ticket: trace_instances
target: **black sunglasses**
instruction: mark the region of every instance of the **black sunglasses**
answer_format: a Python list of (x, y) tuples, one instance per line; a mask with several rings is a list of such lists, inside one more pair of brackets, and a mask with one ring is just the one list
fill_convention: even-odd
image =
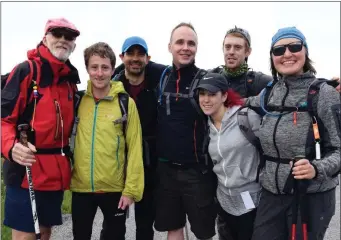
[(285, 54), (287, 47), (291, 53), (296, 53), (301, 51), (303, 47), (303, 42), (293, 42), (295, 43), (291, 43), (283, 45), (279, 45), (272, 48), (271, 53), (275, 56), (281, 56)]
[(76, 35), (73, 33), (72, 32), (58, 29), (59, 30), (55, 29), (57, 30), (51, 30), (50, 33), (56, 38), (62, 38), (60, 37), (64, 36), (64, 39), (68, 41), (74, 41), (76, 39)]

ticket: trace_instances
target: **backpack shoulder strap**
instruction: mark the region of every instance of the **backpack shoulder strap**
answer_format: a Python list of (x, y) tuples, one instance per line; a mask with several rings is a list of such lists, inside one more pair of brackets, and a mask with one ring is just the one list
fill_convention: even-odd
[(253, 87), (257, 81), (257, 79), (256, 79), (258, 75), (257, 73), (252, 70), (247, 72), (245, 81), (247, 82), (245, 82), (246, 88), (246, 92), (247, 96), (251, 96), (255, 95), (253, 94), (254, 90), (253, 92)]
[(199, 85), (201, 79), (208, 73), (207, 71), (203, 69), (199, 69), (192, 81), (190, 87), (189, 94), (189, 98), (191, 102), (192, 105), (199, 115), (204, 115), (199, 105), (198, 104), (198, 100), (195, 92), (195, 88)]
[(128, 116), (128, 112), (129, 96), (127, 93), (118, 93), (119, 101), (119, 106), (121, 111), (122, 117), (121, 119), (122, 123), (122, 129), (125, 140), (125, 151), (124, 172), (123, 170), (124, 181), (126, 180), (127, 172), (128, 151), (128, 146), (126, 140), (126, 136)]
[[(85, 93), (85, 90), (80, 90), (82, 91), (76, 91), (74, 95), (74, 118), (73, 125), (71, 133), (70, 141), (69, 146), (70, 144), (70, 150), (72, 154), (74, 152), (75, 140), (77, 132), (77, 127), (79, 122), (78, 111), (80, 104), (81, 100)], [(72, 162), (71, 162), (73, 165), (73, 155), (72, 158)]]
[(160, 105), (162, 102), (162, 96), (165, 88), (167, 84), (169, 79), (169, 75), (171, 71), (172, 67), (171, 66), (167, 66), (163, 71), (160, 78), (159, 85), (158, 101)]
[(256, 182), (259, 182), (259, 176), (261, 169), (263, 169), (265, 165), (264, 152), (261, 145), (259, 138), (255, 135), (250, 124), (248, 114), (249, 109), (243, 109), (246, 107), (241, 107), (238, 111), (237, 117), (238, 125), (242, 133), (249, 142), (258, 150), (260, 158), (260, 161), (257, 169)]
[(220, 66), (219, 66), (215, 68), (207, 70), (207, 72), (212, 73), (217, 73), (222, 74), (224, 67), (223, 69), (223, 65), (222, 65)]
[(81, 100), (85, 93), (85, 90), (83, 90), (75, 92), (74, 99), (74, 103), (75, 117), (79, 116), (78, 115), (78, 110)]
[(327, 84), (335, 87), (338, 85), (335, 85), (335, 81), (321, 78), (317, 78), (317, 79), (313, 81), (310, 85), (308, 89), (307, 100), (307, 106), (308, 112), (312, 118), (316, 118), (318, 117), (317, 108), (317, 104), (319, 95), (319, 91), (322, 84)]
[(128, 112), (129, 96), (127, 93), (120, 93), (118, 94), (119, 100), (119, 105), (121, 112), (122, 116), (122, 120), (123, 132), (125, 138), (126, 136), (126, 132), (128, 116)]
[(261, 102), (264, 104), (261, 104), (264, 109), (267, 110), (267, 107), (270, 94), (273, 88), (276, 83), (275, 81), (272, 81), (268, 83), (264, 90), (264, 92), (262, 96), (261, 97)]
[(29, 99), (34, 89), (33, 88), (34, 86), (38, 86), (39, 84), (40, 79), (38, 77), (38, 67), (36, 61), (32, 60), (27, 60), (29, 64), (31, 72), (31, 77), (30, 81), (31, 81), (28, 89), (27, 90), (27, 95)]
[(248, 114), (249, 109), (245, 109), (245, 107), (241, 107), (238, 111), (237, 117), (238, 125), (241, 131), (245, 137), (250, 143), (256, 147), (258, 151), (262, 153), (263, 151), (260, 142), (259, 138), (255, 135), (250, 124)]
[(125, 72), (125, 70), (120, 71), (118, 74), (117, 74), (114, 76), (112, 80), (115, 81), (119, 81), (119, 80), (121, 77)]

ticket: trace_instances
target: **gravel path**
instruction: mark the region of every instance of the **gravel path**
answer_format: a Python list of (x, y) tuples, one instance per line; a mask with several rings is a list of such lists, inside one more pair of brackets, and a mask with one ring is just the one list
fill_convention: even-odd
[[(337, 208), (336, 213), (333, 218), (331, 222), (328, 230), (325, 237), (325, 240), (341, 240), (340, 233), (340, 227), (341, 229), (340, 220), (340, 186), (337, 189)], [(71, 215), (64, 215), (63, 220), (64, 224), (53, 229), (52, 240), (71, 240), (72, 238), (71, 219)], [(126, 240), (135, 240), (135, 230), (134, 213), (134, 209), (132, 206), (130, 209), (130, 218), (127, 220), (126, 225), (127, 227)], [(93, 227), (92, 240), (98, 240), (99, 238), (100, 231), (103, 218), (102, 214), (99, 209), (94, 220)], [(156, 232), (154, 238), (156, 240), (167, 240), (165, 233)], [(190, 240), (195, 240), (194, 236), (190, 231)], [(217, 235), (212, 239), (218, 240)]]

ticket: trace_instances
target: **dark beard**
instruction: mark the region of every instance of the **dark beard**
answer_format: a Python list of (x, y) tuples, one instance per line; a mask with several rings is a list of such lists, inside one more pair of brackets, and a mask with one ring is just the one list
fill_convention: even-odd
[(138, 72), (132, 72), (127, 69), (127, 71), (129, 74), (130, 75), (137, 76), (137, 77), (142, 75), (144, 73), (144, 69), (142, 69)]
[(140, 64), (141, 68), (140, 67), (140, 71), (136, 72), (134, 71), (130, 71), (129, 67), (127, 68), (126, 69), (129, 74), (134, 76), (138, 76), (137, 77), (142, 75), (144, 73), (145, 67), (145, 66), (143, 67), (142, 63), (138, 62), (132, 62), (135, 63)]

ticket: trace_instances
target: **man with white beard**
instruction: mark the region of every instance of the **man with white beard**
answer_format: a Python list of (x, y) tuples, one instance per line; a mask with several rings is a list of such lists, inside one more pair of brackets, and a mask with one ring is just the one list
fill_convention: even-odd
[[(27, 55), (28, 59), (17, 65), (8, 75), (2, 76), (1, 107), (1, 154), (5, 159), (3, 165), (4, 180), (6, 185), (6, 191), (4, 225), (12, 229), (12, 239), (36, 239), (40, 234), (42, 240), (50, 239), (52, 226), (62, 224), (61, 206), (63, 199), (63, 191), (69, 188), (71, 176), (71, 168), (69, 158), (69, 139), (74, 119), (74, 94), (77, 89), (76, 84), (80, 83), (78, 72), (68, 59), (75, 48), (75, 41), (80, 32), (73, 24), (64, 18), (48, 20), (45, 27), (43, 39), (35, 49), (28, 51)], [(27, 124), (28, 144), (23, 144), (19, 139), (19, 129), (21, 124)], [(35, 197), (31, 197), (32, 207), (30, 199), (29, 184), (32, 180), (28, 181), (25, 172), (25, 167), (30, 167)]]

